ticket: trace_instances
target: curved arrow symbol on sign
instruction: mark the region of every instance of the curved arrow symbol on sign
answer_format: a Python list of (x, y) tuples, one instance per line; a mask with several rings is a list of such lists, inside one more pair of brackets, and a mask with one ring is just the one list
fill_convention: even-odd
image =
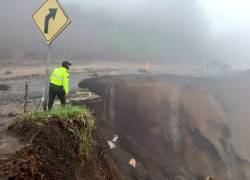
[(49, 13), (45, 18), (45, 19), (44, 33), (48, 34), (46, 33), (48, 33), (49, 25), (49, 21), (52, 17), (54, 21), (57, 11), (57, 9), (56, 8), (52, 8), (48, 10), (51, 11)]

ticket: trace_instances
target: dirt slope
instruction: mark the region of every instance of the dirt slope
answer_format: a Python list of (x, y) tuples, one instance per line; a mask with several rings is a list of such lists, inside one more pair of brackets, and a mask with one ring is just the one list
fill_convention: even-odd
[(119, 180), (120, 178), (119, 172), (106, 144), (93, 127), (93, 119), (89, 120), (89, 118), (92, 118), (87, 111), (67, 111), (67, 109), (61, 111), (62, 115), (53, 114), (39, 113), (29, 114), (21, 116), (9, 127), (8, 132), (9, 136), (19, 140), (23, 144), (21, 148), (11, 152), (6, 152), (5, 156), (0, 159), (0, 179), (14, 179), (57, 180), (83, 179), (90, 180)]
[(179, 176), (188, 179), (194, 179), (201, 175), (210, 176), (220, 180), (233, 180), (237, 179), (246, 180), (250, 179), (250, 168), (249, 157), (250, 153), (248, 133), (249, 122), (246, 118), (250, 115), (247, 107), (249, 107), (250, 86), (247, 79), (250, 74), (244, 74), (240, 76), (234, 76), (210, 78), (197, 78), (165, 75), (151, 76), (115, 76), (105, 77), (97, 79), (85, 80), (80, 83), (80, 87), (86, 87), (103, 97), (103, 102), (93, 106), (97, 115), (98, 122), (105, 130), (104, 134), (110, 139), (117, 132), (122, 139), (120, 142), (120, 147), (143, 164), (143, 171), (137, 169), (133, 172), (141, 175), (146, 174), (143, 178), (133, 178), (136, 179), (170, 179)]

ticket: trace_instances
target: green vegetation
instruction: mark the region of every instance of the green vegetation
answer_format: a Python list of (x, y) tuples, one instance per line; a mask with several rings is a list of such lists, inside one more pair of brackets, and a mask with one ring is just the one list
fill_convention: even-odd
[(89, 109), (76, 106), (65, 106), (67, 107), (59, 108), (55, 108), (52, 110), (48, 112), (37, 112), (27, 113), (23, 115), (18, 119), (18, 123), (23, 122), (30, 122), (38, 126), (45, 126), (51, 120), (49, 119), (59, 120), (63, 123), (64, 127), (65, 127), (70, 131), (78, 138), (79, 138), (79, 151), (81, 155), (86, 156), (86, 158), (89, 158), (91, 153), (93, 141), (92, 134), (95, 129), (95, 120), (91, 113)]

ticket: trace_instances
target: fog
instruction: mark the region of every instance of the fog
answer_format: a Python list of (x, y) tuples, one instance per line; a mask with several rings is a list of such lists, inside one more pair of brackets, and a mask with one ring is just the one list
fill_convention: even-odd
[[(241, 0), (240, 1), (232, 0), (228, 1), (222, 0), (218, 1), (212, 0), (132, 0), (123, 1), (111, 0), (102, 1), (96, 0), (76, 1), (62, 0), (61, 3), (72, 21), (72, 24), (53, 42), (52, 57), (56, 59), (61, 58), (65, 58), (85, 60), (108, 60), (117, 61), (140, 62), (150, 61), (152, 63), (156, 63), (190, 65), (199, 65), (202, 60), (224, 60), (236, 67), (250, 67), (250, 53), (248, 49), (250, 46), (250, 14), (248, 10), (250, 7), (250, 2)], [(46, 44), (43, 40), (42, 36), (36, 28), (31, 17), (42, 2), (37, 0), (13, 0), (1, 2), (0, 11), (0, 20), (1, 24), (0, 43), (0, 57), (2, 60), (15, 59), (46, 59)]]

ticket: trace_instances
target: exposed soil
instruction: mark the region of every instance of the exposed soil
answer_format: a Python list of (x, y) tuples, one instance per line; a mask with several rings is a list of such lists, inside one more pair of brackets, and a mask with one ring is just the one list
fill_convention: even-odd
[[(96, 141), (93, 145), (93, 149), (90, 158), (82, 157), (79, 152), (79, 139), (67, 128), (65, 126), (64, 122), (56, 118), (51, 117), (44, 126), (40, 126), (27, 122), (17, 122), (9, 127), (9, 133), (20, 140), (23, 143), (23, 147), (19, 149), (14, 153), (10, 153), (0, 160), (0, 179), (35, 179), (39, 180), (41, 179), (45, 180), (74, 179), (81, 179), (112, 180), (120, 179), (116, 166), (105, 143), (100, 138), (96, 133), (94, 137)], [(77, 126), (85, 126), (79, 124)]]
[[(158, 76), (149, 75), (143, 76), (112, 76), (82, 81), (79, 86), (83, 88), (88, 88), (102, 97), (103, 101), (97, 104), (90, 105), (95, 111), (99, 127), (103, 130), (107, 140), (113, 139), (114, 134), (118, 134), (120, 138), (118, 150), (111, 151), (119, 163), (119, 169), (131, 179), (173, 179), (177, 177), (181, 177), (192, 180), (201, 176), (205, 177), (210, 176), (219, 180), (232, 180), (236, 179), (247, 180), (250, 178), (249, 147), (249, 142), (246, 135), (247, 131), (243, 126), (249, 127), (249, 122), (244, 121), (249, 115), (249, 98), (250, 87), (248, 81), (249, 74), (245, 74), (240, 77), (232, 75), (227, 77), (205, 78), (196, 78), (185, 76), (158, 75)], [(125, 165), (130, 158), (136, 158), (141, 165), (133, 171), (128, 170)], [(244, 143), (238, 143), (244, 139)], [(239, 127), (244, 131), (242, 133)]]
[[(22, 71), (22, 77), (16, 77), (19, 71), (15, 71), (10, 68), (13, 74), (6, 74), (0, 83), (12, 87), (6, 91), (0, 92), (0, 157), (1, 161), (0, 180), (5, 172), (7, 177), (34, 176), (38, 178), (44, 177), (64, 179), (65, 172), (74, 175), (65, 177), (71, 179), (109, 179), (140, 180), (207, 180), (209, 175), (217, 180), (228, 180), (235, 179), (246, 180), (250, 179), (250, 170), (249, 165), (250, 159), (249, 126), (250, 106), (249, 95), (250, 89), (249, 82), (249, 72), (238, 76), (207, 78), (197, 78), (180, 76), (162, 75), (156, 76), (150, 75), (134, 76), (113, 76), (93, 79), (81, 82), (81, 87), (87, 87), (102, 97), (102, 101), (87, 104), (95, 112), (99, 129), (96, 135), (96, 142), (93, 146), (93, 153), (89, 161), (85, 161), (82, 167), (77, 157), (77, 153), (73, 148), (69, 149), (67, 143), (64, 150), (62, 150), (63, 155), (57, 152), (63, 148), (58, 142), (66, 142), (71, 141), (71, 134), (61, 127), (61, 123), (54, 119), (46, 127), (41, 129), (28, 125), (21, 126), (15, 133), (8, 131), (7, 127), (14, 122), (16, 118), (22, 111), (21, 99), (22, 102), (24, 91), (24, 82), (30, 81), (29, 97), (40, 97), (44, 81), (42, 75), (33, 75)], [(116, 144), (117, 148), (111, 150), (111, 154), (106, 142), (113, 138), (116, 133), (120, 137)], [(72, 74), (72, 90), (76, 88), (76, 83), (79, 79), (87, 77), (86, 72), (82, 74)], [(28, 109), (32, 111), (37, 105), (34, 99), (30, 99)], [(135, 158), (137, 162), (136, 168), (129, 166), (128, 162), (131, 158)], [(65, 154), (68, 166), (65, 166), (63, 160)], [(50, 161), (46, 156), (55, 158)], [(71, 147), (77, 147), (70, 142)], [(20, 101), (15, 103), (16, 98)]]
[(94, 180), (106, 180), (104, 179), (111, 180), (118, 180), (123, 179), (120, 171), (117, 166), (116, 162), (111, 154), (110, 150), (103, 138), (102, 136), (103, 135), (98, 132), (97, 137), (96, 135), (95, 147), (93, 151), (92, 155), (89, 161), (87, 161), (83, 168), (81, 172), (81, 176), (77, 178), (79, 179)]

